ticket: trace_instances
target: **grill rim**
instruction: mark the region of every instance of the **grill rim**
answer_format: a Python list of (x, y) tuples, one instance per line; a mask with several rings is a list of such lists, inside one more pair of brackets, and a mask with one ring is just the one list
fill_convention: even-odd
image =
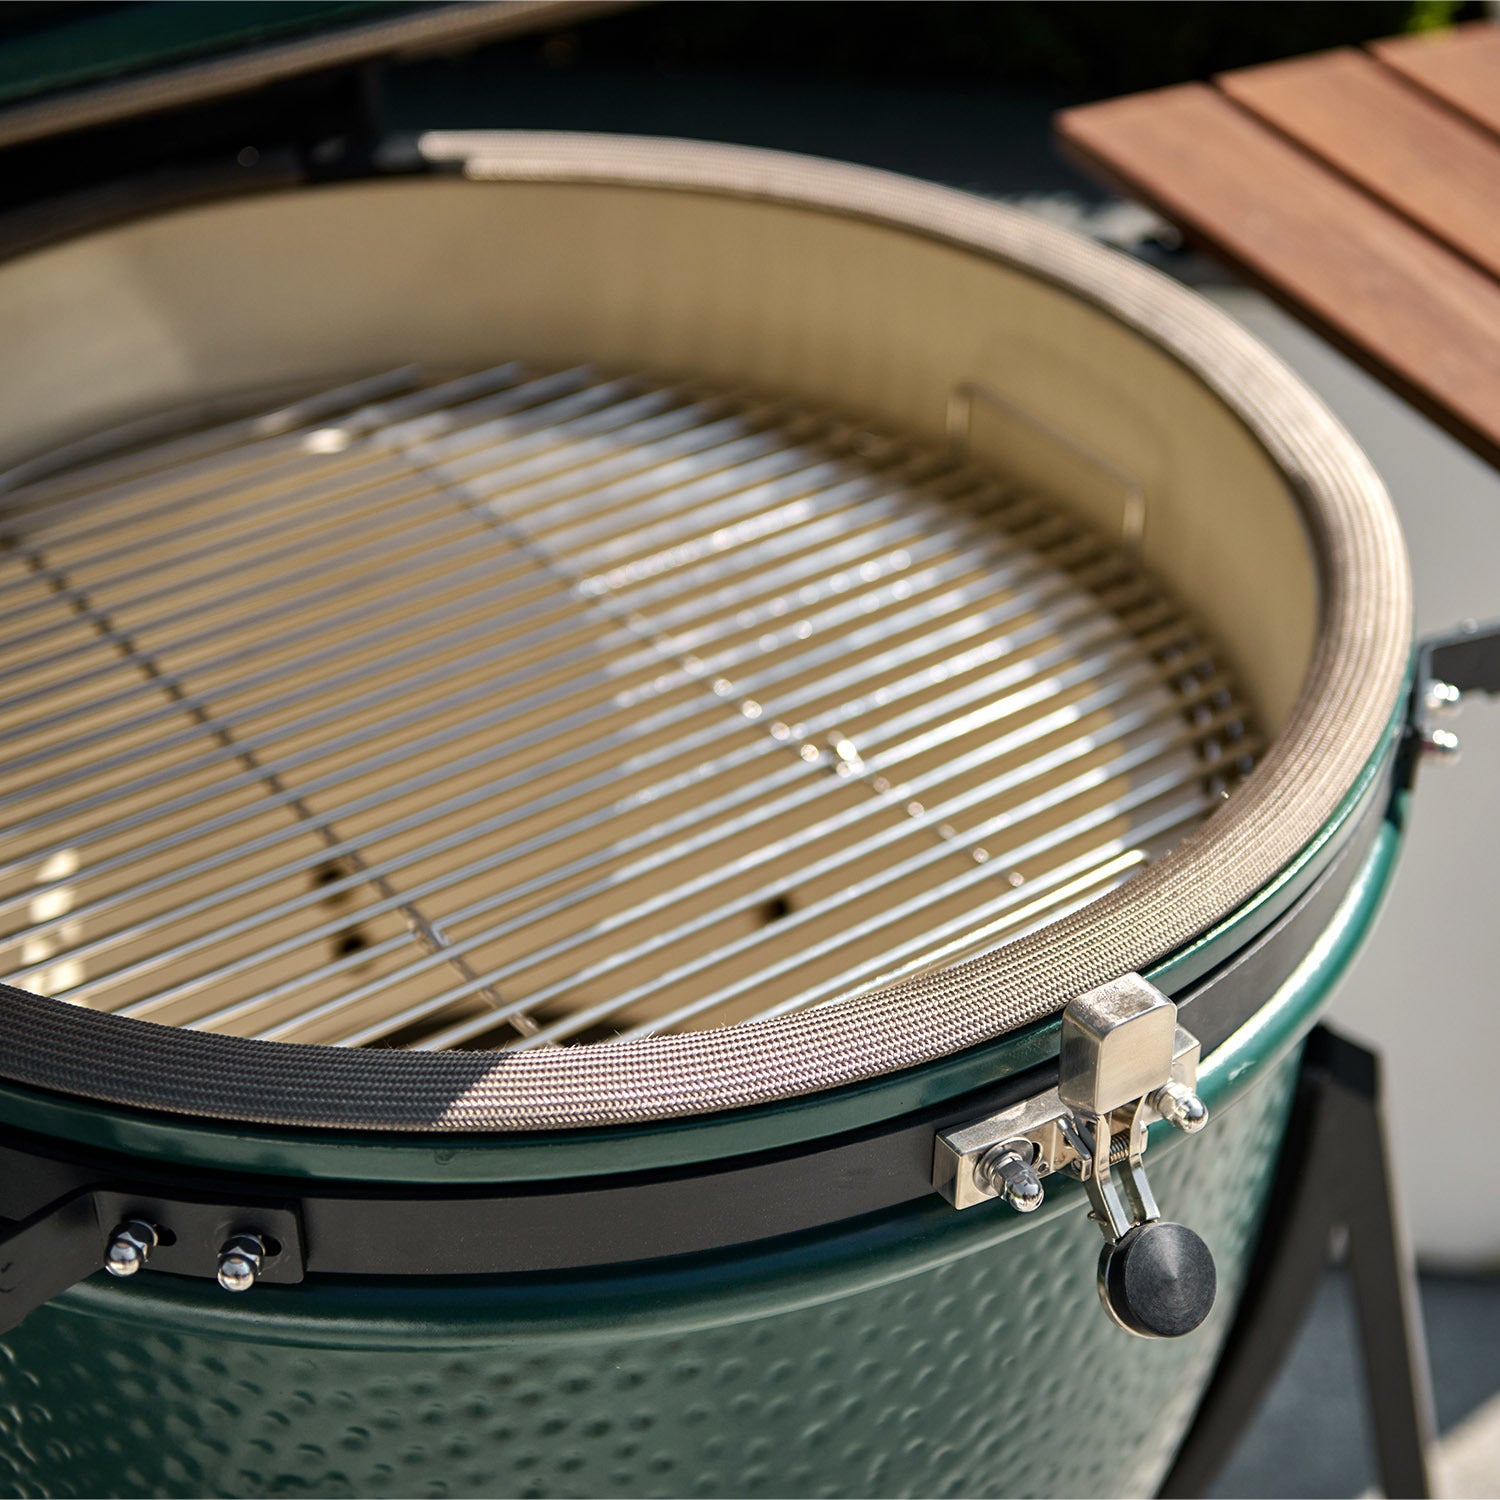
[(1319, 631), (1311, 663), (1289, 722), (1233, 798), (1160, 862), (1057, 924), (965, 963), (828, 1008), (711, 1030), (600, 1045), (525, 1052), (372, 1052), (199, 1033), (92, 1011), (7, 988), (0, 990), (0, 1078), (116, 1105), (272, 1125), (436, 1132), (570, 1129), (689, 1117), (824, 1091), (945, 1058), (1051, 1016), (1079, 992), (1127, 971), (1147, 969), (1244, 906), (1336, 819), (1352, 787), (1389, 746), (1388, 729), (1404, 687), (1411, 639), (1411, 598), (1404, 546), (1386, 495), (1368, 460), (1312, 393), (1226, 315), (1156, 272), (1011, 208), (885, 172), (746, 148), (622, 137), (509, 132), (424, 136), (421, 149), (433, 163), (459, 163), (474, 180), (553, 181), (678, 190), (765, 201), (856, 218), (981, 254), (1066, 290), (1149, 339), (1218, 396), (1281, 470), (1314, 544), (1321, 584)]

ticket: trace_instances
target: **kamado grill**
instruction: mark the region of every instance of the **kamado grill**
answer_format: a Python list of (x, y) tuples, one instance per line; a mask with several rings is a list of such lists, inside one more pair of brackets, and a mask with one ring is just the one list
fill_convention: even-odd
[(1398, 840), (1395, 812), (1424, 728), (1428, 678), (1477, 682), (1478, 636), (1418, 673), (1420, 733), (1408, 727), (1411, 609), (1401, 539), (1373, 472), (1312, 397), (1241, 331), (1197, 298), (1136, 265), (1025, 216), (942, 188), (746, 149), (607, 137), (436, 135), (399, 172), (218, 196), (53, 236), (0, 266), (0, 318), (8, 330), (2, 449), (4, 1459), (18, 1492), (1121, 1493), (1154, 1488), (1180, 1442), (1241, 1298), (1285, 1128), (1300, 1043), (1382, 891)]

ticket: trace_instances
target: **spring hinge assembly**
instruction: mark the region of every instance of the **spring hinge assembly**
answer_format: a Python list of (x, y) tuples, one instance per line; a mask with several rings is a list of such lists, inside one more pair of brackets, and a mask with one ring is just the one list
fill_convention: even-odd
[(1214, 1262), (1205, 1242), (1188, 1227), (1162, 1219), (1143, 1165), (1148, 1126), (1160, 1119), (1189, 1134), (1206, 1125), (1209, 1113), (1196, 1093), (1199, 1042), (1177, 1022), (1177, 1006), (1140, 975), (1129, 974), (1074, 999), (1062, 1013), (1058, 1087), (1011, 1108), (940, 1132), (935, 1140), (934, 1188), (960, 1210), (999, 1198), (1021, 1213), (1035, 1210), (1044, 1198), (1043, 1179), (1058, 1171), (1084, 1183), (1105, 1241), (1097, 1275), (1102, 1303), (1114, 1321), (1129, 1332), (1146, 1337), (1177, 1337), (1198, 1327), (1211, 1309), (1216, 1289)]

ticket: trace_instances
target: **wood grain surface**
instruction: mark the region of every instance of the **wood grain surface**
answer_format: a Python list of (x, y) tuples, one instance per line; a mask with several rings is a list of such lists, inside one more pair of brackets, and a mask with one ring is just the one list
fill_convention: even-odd
[(1485, 270), (1500, 278), (1500, 140), (1473, 129), (1453, 112), (1412, 87), (1367, 54), (1347, 49), (1220, 76), (1216, 83), (1227, 96)]
[[(1347, 49), (1224, 75), (1212, 85), (1192, 84), (1069, 110), (1056, 117), (1062, 148), (1120, 191), (1144, 201), (1182, 228), (1184, 234), (1282, 303), (1491, 462), (1500, 465), (1500, 141), (1372, 53)], [(1466, 27), (1483, 67), (1465, 62), (1470, 83), (1486, 67), (1500, 118), (1500, 27), (1479, 34)], [(1403, 56), (1423, 58), (1423, 69), (1459, 77), (1456, 45), (1418, 52), (1402, 41)]]
[(1500, 135), (1500, 27), (1487, 20), (1459, 26), (1448, 32), (1396, 38), (1372, 44), (1370, 50), (1379, 61), (1496, 135)]

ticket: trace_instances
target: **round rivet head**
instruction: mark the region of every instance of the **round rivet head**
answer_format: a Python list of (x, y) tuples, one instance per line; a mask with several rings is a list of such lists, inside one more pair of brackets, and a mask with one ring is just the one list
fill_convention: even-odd
[(1162, 1117), (1177, 1130), (1190, 1134), (1199, 1131), (1208, 1122), (1209, 1114), (1207, 1107), (1191, 1088), (1175, 1080), (1164, 1085), (1152, 1095), (1150, 1102)]
[(1027, 1166), (1016, 1174), (1015, 1178), (1007, 1184), (1003, 1195), (1008, 1205), (1017, 1212), (1028, 1213), (1039, 1207), (1044, 1199), (1044, 1189), (1034, 1170)]
[(243, 1292), (249, 1290), (259, 1277), (266, 1252), (265, 1245), (257, 1235), (242, 1234), (234, 1236), (221, 1249), (218, 1260), (217, 1279), (221, 1287), (230, 1292)]
[(1045, 1194), (1039, 1175), (1030, 1161), (1013, 1147), (1003, 1146), (991, 1150), (979, 1163), (978, 1174), (1014, 1211), (1025, 1213), (1033, 1211), (1041, 1205)]
[(1217, 1290), (1216, 1271), (1211, 1252), (1201, 1237), (1184, 1225), (1168, 1221), (1155, 1221), (1134, 1226), (1112, 1245), (1106, 1246), (1098, 1268), (1100, 1297), (1112, 1318), (1127, 1331), (1149, 1338), (1176, 1338), (1199, 1328), (1213, 1306)]
[(1440, 680), (1433, 680), (1426, 688), (1425, 699), (1430, 710), (1441, 711), (1457, 707), (1462, 699), (1462, 691), (1453, 684)]
[(217, 1277), (219, 1284), (226, 1290), (233, 1292), (242, 1292), (251, 1288), (257, 1279), (258, 1271), (255, 1262), (245, 1255), (235, 1253), (221, 1257), (218, 1268)]
[(1451, 730), (1439, 728), (1429, 728), (1422, 733), (1419, 740), (1419, 746), (1424, 756), (1433, 759), (1456, 761), (1461, 751), (1461, 746), (1458, 736)]
[(108, 1247), (105, 1262), (105, 1269), (113, 1276), (123, 1278), (136, 1274), (146, 1264), (147, 1256), (140, 1246), (122, 1239), (115, 1239)]
[(104, 1265), (107, 1272), (113, 1276), (122, 1278), (134, 1275), (145, 1266), (158, 1242), (158, 1235), (155, 1227), (141, 1220), (130, 1220), (122, 1223), (112, 1233), (106, 1251)]

